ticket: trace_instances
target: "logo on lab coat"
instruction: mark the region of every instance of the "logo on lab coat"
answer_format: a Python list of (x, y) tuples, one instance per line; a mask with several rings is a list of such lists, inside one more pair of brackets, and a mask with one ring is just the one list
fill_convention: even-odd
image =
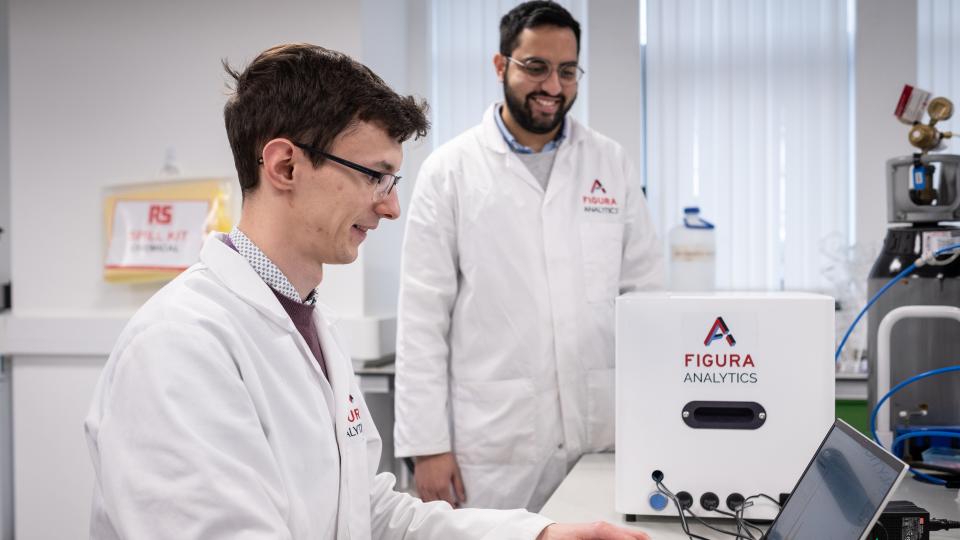
[[(361, 413), (359, 408), (350, 407), (347, 414), (348, 429), (346, 433), (349, 438), (355, 437), (363, 433), (363, 425), (360, 421)], [(348, 397), (351, 404), (354, 402), (354, 398), (351, 393)]]
[(589, 190), (589, 194), (582, 196), (583, 211), (587, 213), (614, 214), (619, 213), (619, 205), (615, 198), (607, 195), (607, 191), (599, 179), (594, 179)]

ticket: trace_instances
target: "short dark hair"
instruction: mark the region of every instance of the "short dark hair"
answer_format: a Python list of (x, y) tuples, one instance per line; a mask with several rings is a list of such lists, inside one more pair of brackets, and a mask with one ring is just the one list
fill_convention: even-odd
[(519, 35), (525, 29), (548, 25), (571, 29), (576, 37), (578, 55), (580, 50), (580, 25), (566, 9), (553, 1), (536, 0), (521, 3), (502, 17), (500, 24), (500, 54), (509, 57), (519, 44)]
[[(256, 190), (259, 180), (259, 162), (263, 147), (270, 139), (282, 137), (326, 151), (337, 136), (357, 122), (370, 122), (378, 125), (400, 143), (414, 135), (418, 138), (425, 135), (429, 127), (426, 102), (410, 96), (400, 96), (370, 69), (342, 53), (313, 45), (300, 43), (275, 46), (263, 52), (242, 72), (232, 69), (224, 59), (223, 67), (234, 80), (234, 88), (224, 108), (224, 119), (243, 195)], [(313, 152), (311, 159), (315, 166), (320, 166), (324, 159), (322, 155)]]

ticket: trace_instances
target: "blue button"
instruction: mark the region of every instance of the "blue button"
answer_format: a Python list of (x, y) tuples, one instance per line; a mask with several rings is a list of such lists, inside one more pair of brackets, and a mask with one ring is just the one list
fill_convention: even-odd
[(654, 510), (661, 511), (665, 509), (669, 502), (669, 499), (663, 494), (659, 492), (653, 492), (649, 497), (649, 504)]

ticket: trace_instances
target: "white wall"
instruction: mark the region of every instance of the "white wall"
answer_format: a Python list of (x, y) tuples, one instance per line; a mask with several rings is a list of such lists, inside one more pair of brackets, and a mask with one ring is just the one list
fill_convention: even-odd
[[(8, 0), (0, 0), (0, 70), (0, 227), (7, 232), (0, 233), (0, 287), (10, 281), (10, 250), (9, 246), (10, 224), (9, 128), (9, 110), (8, 27), (6, 23), (8, 15)], [(11, 438), (12, 422), (11, 409), (10, 368), (0, 353), (0, 540), (12, 540), (13, 531), (12, 444)], [(0, 288), (0, 303), (2, 300), (2, 288)]]
[(585, 66), (590, 83), (589, 98), (589, 126), (619, 142), (639, 170), (642, 161), (641, 102), (640, 98), (641, 78), (638, 25), (639, 19), (639, 2), (635, 0), (605, 0), (601, 2), (589, 2), (587, 28), (590, 42)]
[(9, 158), (10, 154), (9, 123), (9, 60), (8, 51), (9, 25), (4, 23), (8, 20), (8, 0), (0, 0), (0, 32), (0, 226), (5, 232), (0, 234), (0, 286), (10, 281), (10, 192), (10, 179)]
[[(0, 341), (13, 355), (16, 529), (18, 540), (86, 538), (92, 475), (82, 435), (82, 420), (111, 339), (124, 320), (156, 287), (105, 284), (101, 278), (102, 243), (100, 190), (108, 184), (149, 180), (160, 172), (167, 146), (174, 146), (183, 176), (233, 175), (233, 164), (222, 121), (226, 76), (219, 65), (222, 57), (242, 66), (263, 49), (279, 42), (310, 41), (355, 55), (362, 53), (359, 5), (334, 1), (256, 2), (252, 1), (160, 2), (113, 0), (10, 0), (8, 24), (10, 31), (10, 118), (12, 215), (12, 278), (16, 282), (13, 318), (0, 322)], [(59, 349), (64, 333), (97, 346), (75, 343), (73, 355)]]
[(912, 150), (907, 138), (907, 127), (896, 120), (893, 115), (903, 84), (916, 84), (917, 72), (917, 0), (870, 0), (858, 2), (856, 44), (856, 132), (855, 231), (857, 243), (879, 252), (887, 228), (885, 162), (890, 158), (910, 154)]
[[(382, 76), (389, 85), (424, 100), (429, 96), (431, 82), (428, 0), (366, 0), (363, 4), (363, 28), (379, 28), (376, 33), (364, 33), (362, 58), (365, 64)], [(364, 255), (364, 268), (365, 290), (364, 309), (366, 314), (394, 317), (396, 313), (397, 299), (399, 291), (399, 261), (407, 208), (419, 167), (431, 150), (430, 139), (426, 137), (416, 141), (411, 140), (404, 146), (404, 159), (400, 173), (402, 177), (398, 190), (402, 211), (401, 218), (395, 222), (382, 222), (376, 234), (369, 237)], [(386, 336), (391, 342), (390, 351), (393, 351), (395, 335), (389, 331)], [(391, 21), (387, 26), (382, 21)]]
[[(359, 11), (339, 2), (212, 2), (93, 0), (79, 3), (60, 0), (13, 0), (10, 7), (11, 84), (12, 198), (17, 201), (11, 217), (20, 233), (12, 239), (16, 315), (128, 310), (139, 305), (155, 288), (107, 284), (100, 278), (102, 257), (101, 188), (113, 183), (147, 180), (159, 174), (167, 146), (174, 146), (183, 175), (233, 175), (233, 164), (222, 121), (225, 76), (218, 64), (223, 57), (242, 65), (263, 49), (278, 42), (302, 40), (323, 43), (356, 55), (360, 50)], [(55, 245), (57, 249), (37, 249), (39, 244)]]

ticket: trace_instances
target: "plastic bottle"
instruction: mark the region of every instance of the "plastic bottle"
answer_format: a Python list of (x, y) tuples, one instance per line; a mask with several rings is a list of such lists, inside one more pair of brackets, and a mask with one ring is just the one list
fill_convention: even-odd
[(713, 224), (703, 219), (699, 213), (699, 207), (686, 207), (684, 210), (683, 223), (671, 229), (669, 233), (669, 291), (711, 291), (715, 289), (715, 228)]

